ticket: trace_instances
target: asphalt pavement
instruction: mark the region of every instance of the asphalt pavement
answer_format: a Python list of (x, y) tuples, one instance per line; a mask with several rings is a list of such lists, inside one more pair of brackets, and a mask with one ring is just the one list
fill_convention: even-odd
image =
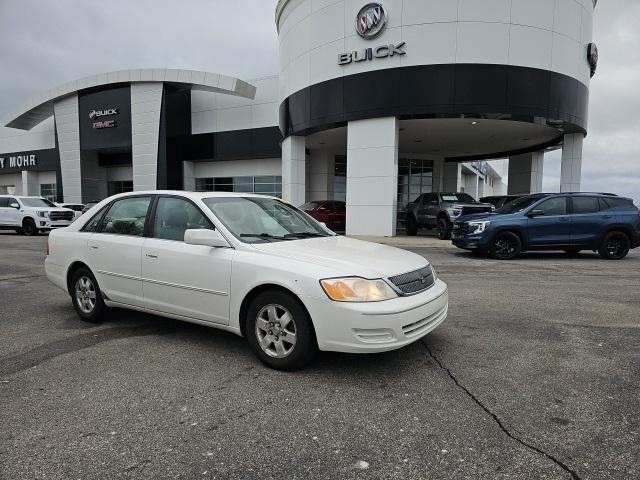
[(244, 340), (231, 334), (149, 315), (116, 310), (108, 322), (97, 327), (79, 321), (66, 294), (47, 283), (43, 268), (45, 236), (32, 238), (0, 233), (0, 479), (395, 479), (640, 479), (640, 250), (620, 262), (608, 262), (586, 252), (574, 259), (559, 253), (534, 253), (512, 262), (497, 262), (444, 246), (411, 247), (430, 260), (450, 288), (450, 315), (446, 323), (422, 341), (396, 352), (369, 356), (323, 353), (307, 370), (290, 374), (264, 368), (250, 353)]

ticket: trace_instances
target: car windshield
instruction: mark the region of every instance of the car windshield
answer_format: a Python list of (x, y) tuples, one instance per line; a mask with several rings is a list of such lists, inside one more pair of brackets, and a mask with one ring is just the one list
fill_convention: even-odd
[(475, 203), (475, 201), (470, 195), (463, 193), (444, 193), (441, 194), (443, 202), (458, 202)]
[(56, 205), (48, 200), (41, 198), (23, 197), (19, 197), (20, 201), (22, 202), (24, 206), (29, 207), (46, 207), (44, 208), (56, 207)]
[(242, 241), (248, 243), (261, 243), (319, 237), (331, 236), (331, 234), (318, 223), (305, 213), (290, 205), (280, 200), (264, 197), (210, 197), (202, 200), (232, 234)]
[(545, 197), (537, 196), (527, 196), (511, 201), (495, 211), (494, 213), (501, 214), (507, 214), (516, 213), (521, 211), (525, 209), (539, 201)]

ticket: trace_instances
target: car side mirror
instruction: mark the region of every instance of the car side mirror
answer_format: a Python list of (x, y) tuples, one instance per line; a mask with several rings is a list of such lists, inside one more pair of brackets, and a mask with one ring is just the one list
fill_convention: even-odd
[(214, 248), (223, 248), (231, 246), (226, 240), (217, 230), (203, 229), (190, 229), (185, 231), (184, 240), (185, 244), (207, 246)]
[(16, 209), (20, 209), (20, 205), (19, 204), (14, 202), (9, 205), (10, 207)]
[(529, 212), (527, 216), (531, 218), (542, 216), (546, 215), (545, 214), (545, 211), (540, 209), (533, 209), (533, 210)]

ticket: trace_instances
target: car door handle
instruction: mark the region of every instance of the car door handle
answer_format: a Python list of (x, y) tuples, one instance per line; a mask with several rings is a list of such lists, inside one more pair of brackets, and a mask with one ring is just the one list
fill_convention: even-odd
[(152, 259), (157, 259), (159, 255), (151, 253), (148, 253), (144, 255), (147, 256), (145, 257)]

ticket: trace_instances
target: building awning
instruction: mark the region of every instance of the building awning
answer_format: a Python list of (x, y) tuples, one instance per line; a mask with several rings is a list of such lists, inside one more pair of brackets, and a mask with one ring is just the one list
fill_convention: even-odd
[(20, 108), (5, 118), (2, 123), (7, 127), (25, 130), (30, 130), (34, 127), (54, 114), (54, 103), (66, 97), (73, 95), (82, 90), (115, 84), (159, 82), (173, 85), (183, 88), (216, 92), (251, 99), (255, 99), (256, 87), (239, 79), (214, 73), (189, 70), (169, 69), (137, 69), (116, 71), (87, 77), (67, 83), (33, 98)]

